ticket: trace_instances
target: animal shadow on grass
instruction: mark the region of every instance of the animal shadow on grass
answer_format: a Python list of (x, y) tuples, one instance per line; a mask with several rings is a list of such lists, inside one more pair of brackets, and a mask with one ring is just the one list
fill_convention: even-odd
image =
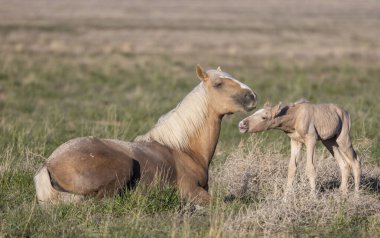
[[(231, 193), (223, 197), (223, 201), (227, 203), (231, 202), (238, 201), (245, 203), (250, 203), (259, 200), (259, 191), (257, 191), (253, 194), (248, 192), (250, 186), (256, 186), (260, 185), (256, 183), (250, 185), (251, 180), (255, 180), (255, 176), (251, 174), (246, 174), (243, 180), (242, 186), (236, 194)], [(360, 188), (361, 190), (380, 195), (380, 176), (376, 175), (371, 175), (365, 174), (361, 176), (361, 181)], [(326, 193), (330, 191), (339, 189), (341, 181), (337, 178), (333, 178), (320, 184), (319, 186), (319, 193)], [(351, 190), (353, 186), (351, 182)]]
[(242, 182), (242, 185), (237, 194), (233, 194), (231, 193), (225, 196), (224, 195), (223, 201), (227, 203), (239, 200), (240, 201), (244, 203), (249, 203), (257, 200), (258, 195), (257, 197), (256, 191), (255, 194), (249, 194), (248, 191), (250, 184), (251, 181), (255, 181), (254, 186), (258, 186), (257, 182), (258, 180), (253, 174), (249, 173), (245, 173), (244, 178)]
[[(380, 195), (380, 176), (362, 175), (361, 177), (360, 189), (363, 190), (373, 193), (379, 194)], [(333, 190), (338, 189), (341, 181), (338, 179), (333, 179), (331, 180), (321, 184), (319, 188), (319, 192), (323, 193), (326, 192)]]
[(362, 189), (364, 189), (367, 191), (374, 193), (380, 194), (380, 178), (378, 175), (377, 177), (373, 176), (362, 176), (361, 183)]

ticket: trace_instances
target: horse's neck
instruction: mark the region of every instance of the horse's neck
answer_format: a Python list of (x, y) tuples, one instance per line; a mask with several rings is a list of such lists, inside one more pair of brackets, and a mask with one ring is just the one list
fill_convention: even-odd
[(202, 127), (197, 134), (192, 137), (190, 141), (189, 155), (199, 164), (205, 169), (207, 169), (213, 157), (219, 137), (220, 133), (221, 126), (221, 122), (222, 118), (216, 114), (212, 113), (208, 113), (206, 120)]

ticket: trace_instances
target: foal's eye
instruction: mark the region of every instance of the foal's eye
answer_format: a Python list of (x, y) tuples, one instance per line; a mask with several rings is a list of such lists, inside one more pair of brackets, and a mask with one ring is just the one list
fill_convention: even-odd
[(218, 82), (213, 85), (214, 88), (218, 88), (222, 87), (223, 83), (222, 82)]
[(267, 117), (263, 116), (262, 115), (262, 120), (267, 120)]

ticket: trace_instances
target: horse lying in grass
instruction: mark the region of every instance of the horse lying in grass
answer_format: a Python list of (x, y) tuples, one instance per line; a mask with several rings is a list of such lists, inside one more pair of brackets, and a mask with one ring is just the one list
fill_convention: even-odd
[(310, 183), (312, 193), (315, 194), (316, 185), (315, 182), (316, 178), (314, 153), (317, 140), (321, 140), (323, 144), (335, 158), (341, 170), (341, 182), (340, 189), (343, 193), (347, 193), (348, 189), (347, 184), (351, 169), (354, 175), (355, 191), (358, 192), (359, 188), (361, 172), (361, 166), (360, 161), (352, 145), (350, 135), (350, 114), (334, 104), (312, 104), (304, 100), (289, 105), (283, 106), (281, 102), (276, 106), (272, 107), (267, 104), (261, 109), (257, 111), (252, 115), (246, 118), (239, 123), (239, 129), (241, 133), (252, 132), (259, 132), (271, 129), (278, 129), (283, 131), (291, 138), (291, 156), (288, 169), (287, 191), (291, 190), (296, 171), (302, 145), (306, 144), (307, 154), (306, 173)]
[(255, 106), (257, 97), (251, 89), (220, 69), (204, 71), (198, 64), (196, 70), (197, 75), (201, 82), (173, 110), (161, 117), (155, 126), (144, 135), (138, 137), (132, 142), (128, 142), (111, 139), (100, 139), (92, 137), (75, 138), (59, 146), (50, 156), (47, 161), (34, 177), (37, 198), (41, 205), (61, 201), (65, 202), (78, 201), (88, 197), (102, 198), (107, 195), (113, 195), (127, 188), (131, 188), (138, 182), (148, 185), (152, 184), (157, 175), (163, 175), (162, 183), (176, 186), (182, 196), (189, 201), (203, 205), (208, 204), (210, 199), (208, 191), (208, 170), (218, 141), (223, 115), (252, 110)]

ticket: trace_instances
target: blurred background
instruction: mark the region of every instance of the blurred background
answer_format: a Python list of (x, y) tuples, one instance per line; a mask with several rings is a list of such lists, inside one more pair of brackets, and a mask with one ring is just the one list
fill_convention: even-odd
[[(116, 137), (128, 140), (147, 131), (160, 116), (172, 108), (198, 83), (194, 73), (195, 64), (200, 63), (205, 68), (215, 68), (219, 66), (254, 89), (259, 94), (260, 106), (266, 101), (273, 103), (280, 101), (289, 102), (304, 98), (317, 102), (336, 102), (352, 113), (354, 139), (362, 141), (374, 156), (371, 160), (379, 163), (379, 132), (380, 48), (380, 4), (376, 1), (263, 1), (92, 1), (88, 0), (78, 1), (0, 1), (0, 106), (2, 118), (2, 130), (9, 136), (15, 136), (20, 129), (26, 142), (42, 143), (35, 133), (41, 135), (44, 145), (38, 153), (47, 156), (53, 148), (70, 138), (85, 135)], [(234, 115), (226, 119), (221, 142), (226, 148), (235, 147), (243, 137), (236, 131), (236, 124), (244, 115)], [(287, 146), (286, 136), (280, 137)], [(278, 139), (277, 133), (272, 139)], [(5, 145), (10, 141), (5, 139)]]

